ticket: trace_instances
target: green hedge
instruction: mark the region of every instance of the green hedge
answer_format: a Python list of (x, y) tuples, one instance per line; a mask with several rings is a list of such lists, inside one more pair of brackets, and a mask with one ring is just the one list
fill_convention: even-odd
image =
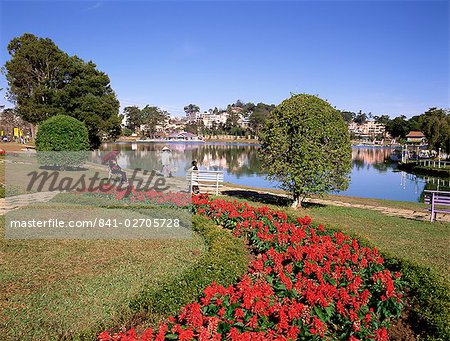
[(72, 117), (64, 115), (57, 115), (46, 120), (39, 124), (36, 136), (36, 145), (37, 157), (40, 164), (48, 166), (69, 166), (76, 167), (84, 163), (88, 157), (89, 143), (88, 130), (82, 122)]
[(208, 250), (196, 261), (194, 266), (168, 282), (161, 282), (159, 289), (145, 289), (130, 302), (129, 309), (125, 309), (117, 321), (99, 322), (97, 326), (89, 330), (84, 330), (71, 337), (71, 340), (94, 340), (99, 333), (110, 328), (117, 329), (119, 325), (132, 327), (134, 323), (145, 320), (150, 323), (157, 323), (159, 318), (165, 318), (178, 312), (185, 304), (196, 301), (201, 295), (204, 289), (213, 282), (226, 286), (234, 283), (236, 279), (245, 273), (250, 259), (249, 252), (243, 239), (235, 237), (227, 230), (223, 229), (205, 217), (194, 216), (192, 220), (193, 224), (193, 230), (203, 238)]
[(218, 226), (213, 222), (204, 217), (198, 216), (193, 216), (193, 229), (197, 232), (205, 239), (208, 249), (206, 253), (200, 257), (195, 266), (170, 282), (161, 284), (160, 290), (145, 290), (134, 300), (130, 304), (131, 309), (135, 311), (145, 311), (151, 314), (167, 316), (178, 312), (181, 307), (188, 303), (196, 300), (207, 286), (214, 282), (221, 285), (227, 286), (235, 282), (236, 279), (245, 273), (249, 262), (249, 252), (243, 240), (239, 238), (232, 236), (230, 232)]
[[(385, 261), (385, 265), (389, 270), (401, 272), (403, 280), (405, 281), (411, 306), (412, 320), (416, 321), (412, 327), (418, 327), (419, 323), (421, 328), (414, 331), (420, 333), (421, 339), (428, 340), (437, 340), (441, 341), (450, 340), (450, 284), (428, 267), (423, 266), (410, 261), (399, 258), (383, 251), (379, 250)], [(358, 240), (361, 246), (374, 247), (374, 245), (364, 238), (356, 234), (353, 234), (334, 227), (324, 227), (331, 232), (343, 232)]]
[(400, 271), (405, 282), (407, 283), (411, 305), (412, 319), (419, 322), (423, 330), (416, 332), (423, 332), (423, 338), (430, 340), (450, 340), (450, 288), (449, 284), (444, 282), (442, 278), (436, 274), (430, 269), (412, 262), (397, 258), (387, 254), (383, 254), (386, 264), (389, 269)]

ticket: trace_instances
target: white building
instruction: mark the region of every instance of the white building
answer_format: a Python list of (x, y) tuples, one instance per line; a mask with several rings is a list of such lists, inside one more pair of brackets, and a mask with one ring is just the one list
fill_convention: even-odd
[(385, 134), (386, 130), (386, 129), (385, 125), (378, 123), (374, 121), (368, 121), (362, 124), (358, 124), (354, 122), (351, 122), (348, 127), (349, 132), (352, 133), (357, 136), (361, 136), (374, 137), (376, 136)]

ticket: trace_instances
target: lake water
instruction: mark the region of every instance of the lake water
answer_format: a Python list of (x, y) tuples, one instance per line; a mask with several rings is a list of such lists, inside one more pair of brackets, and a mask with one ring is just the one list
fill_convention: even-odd
[[(139, 168), (146, 169), (147, 164), (154, 165), (158, 163), (156, 159), (165, 145), (171, 149), (170, 159), (175, 175), (183, 176), (189, 167), (192, 160), (197, 160), (200, 169), (223, 170), (225, 181), (237, 184), (265, 188), (277, 188), (278, 183), (267, 180), (265, 174), (261, 169), (257, 154), (258, 145), (254, 145), (230, 143), (174, 143), (170, 144), (148, 143), (122, 143), (106, 143), (102, 146), (101, 150), (110, 150), (115, 149), (128, 152), (123, 157), (118, 159), (120, 166), (128, 168)], [(448, 180), (439, 180), (435, 178), (427, 178), (416, 176), (397, 170), (396, 165), (389, 160), (391, 149), (378, 147), (352, 147), (352, 164), (351, 181), (348, 190), (335, 194), (359, 197), (385, 199), (416, 202), (421, 201), (424, 189), (435, 189), (448, 190)]]

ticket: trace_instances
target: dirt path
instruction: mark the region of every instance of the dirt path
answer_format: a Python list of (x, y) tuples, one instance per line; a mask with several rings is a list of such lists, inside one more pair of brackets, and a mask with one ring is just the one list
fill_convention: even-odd
[(47, 202), (53, 198), (53, 197), (59, 193), (55, 191), (53, 192), (40, 192), (28, 194), (24, 194), (15, 196), (11, 196), (5, 199), (4, 198), (0, 199), (0, 215), (3, 215), (8, 212), (15, 209), (37, 203)]

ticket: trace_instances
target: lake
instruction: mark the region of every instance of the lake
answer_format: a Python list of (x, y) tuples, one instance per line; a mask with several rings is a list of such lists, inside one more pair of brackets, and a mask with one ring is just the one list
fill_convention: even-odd
[[(261, 169), (257, 154), (258, 145), (213, 142), (209, 143), (173, 143), (169, 144), (149, 143), (119, 143), (106, 143), (102, 145), (102, 150), (110, 150), (115, 149), (126, 152), (117, 160), (122, 167), (148, 169), (147, 164), (154, 165), (161, 161), (157, 160), (164, 145), (171, 149), (170, 160), (175, 175), (184, 176), (192, 160), (197, 160), (200, 169), (223, 170), (226, 182), (248, 186), (264, 188), (277, 188), (278, 183), (267, 180), (265, 174)], [(424, 189), (435, 189), (448, 190), (448, 187), (443, 187), (443, 181), (448, 186), (449, 180), (443, 180), (435, 178), (427, 178), (413, 175), (397, 170), (396, 164), (390, 161), (391, 148), (379, 147), (352, 147), (352, 162), (351, 181), (348, 189), (335, 194), (359, 197), (385, 199), (416, 202), (421, 201)]]

